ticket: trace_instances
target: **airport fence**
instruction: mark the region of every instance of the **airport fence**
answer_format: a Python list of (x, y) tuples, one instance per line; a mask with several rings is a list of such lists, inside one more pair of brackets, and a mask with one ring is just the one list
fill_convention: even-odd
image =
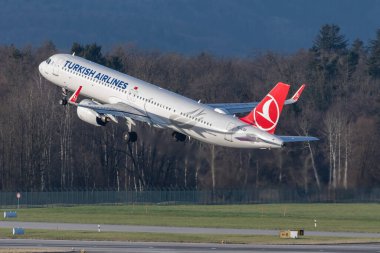
[(136, 191), (111, 191), (107, 190), (95, 191), (56, 191), (34, 192), (20, 192), (19, 199), (17, 199), (16, 192), (0, 192), (0, 207), (14, 207), (19, 204), (22, 207), (44, 206), (57, 205), (75, 205), (98, 204), (144, 204), (148, 203), (157, 204), (249, 204), (272, 203), (358, 203), (371, 202), (380, 203), (380, 188), (370, 189), (351, 189), (347, 190), (339, 189), (331, 190), (327, 189), (321, 190), (310, 190), (306, 192), (302, 190), (294, 188), (254, 188), (252, 189), (221, 189), (212, 191), (210, 190), (174, 190), (172, 189)]

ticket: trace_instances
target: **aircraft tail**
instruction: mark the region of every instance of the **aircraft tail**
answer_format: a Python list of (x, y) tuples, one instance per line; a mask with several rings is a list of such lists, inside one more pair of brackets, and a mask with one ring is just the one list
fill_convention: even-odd
[(290, 85), (280, 82), (264, 97), (264, 98), (249, 114), (244, 117), (240, 118), (242, 121), (255, 126), (262, 130), (263, 130), (271, 134), (274, 134), (285, 100), (289, 91)]

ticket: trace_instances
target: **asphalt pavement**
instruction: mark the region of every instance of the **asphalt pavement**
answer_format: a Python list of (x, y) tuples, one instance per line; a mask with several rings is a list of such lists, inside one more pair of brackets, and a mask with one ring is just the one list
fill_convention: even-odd
[[(225, 253), (240, 252), (263, 252), (267, 253), (276, 252), (306, 252), (310, 253), (315, 252), (347, 253), (356, 252), (380, 253), (380, 244), (317, 245), (249, 245), (227, 244), (195, 243), (173, 243), (151, 242), (126, 242), (104, 241), (82, 241), (60, 240), (8, 239), (0, 239), (0, 249), (33, 248), (39, 248), (43, 252), (49, 249), (57, 249), (61, 252), (81, 252), (82, 249), (86, 252), (152, 252), (156, 253), (165, 252), (177, 252), (196, 253), (203, 252), (221, 252)], [(181, 227), (145, 226), (123, 225), (91, 224), (58, 223), (36, 222), (0, 221), (0, 228), (7, 228), (20, 227), (26, 229), (66, 230), (89, 231), (98, 231), (100, 225), (101, 231), (114, 232), (135, 232), (197, 234), (219, 234), (260, 235), (271, 235), (278, 236), (279, 230), (239, 229), (217, 228)], [(363, 237), (374, 238), (380, 238), (380, 233), (337, 232), (307, 231), (304, 234), (312, 236), (325, 236), (355, 238)]]
[(93, 252), (117, 252), (137, 252), (157, 253), (166, 252), (184, 252), (189, 253), (212, 252), (235, 253), (257, 252), (264, 253), (293, 252), (322, 253), (320, 252), (341, 253), (351, 253), (355, 252), (370, 253), (380, 253), (380, 244), (360, 244), (338, 245), (247, 245), (225, 244), (197, 243), (173, 243), (151, 242), (121, 242), (99, 241), (82, 241), (60, 240), (42, 240), (20, 239), (0, 239), (0, 248), (38, 248), (42, 251), (48, 249), (57, 249), (61, 252), (81, 252), (81, 249), (88, 253)]
[[(0, 228), (7, 228), (20, 227), (26, 229), (36, 229), (61, 230), (98, 231), (98, 225), (100, 225), (101, 231), (110, 232), (137, 232), (160, 233), (190, 234), (227, 234), (234, 235), (232, 234), (245, 235), (278, 235), (280, 231), (276, 230), (243, 229), (215, 228), (183, 227), (150, 226), (123, 225), (94, 224), (85, 224), (63, 223), (32, 222), (4, 221), (0, 221)], [(335, 232), (313, 231), (305, 231), (305, 235), (312, 236), (340, 237), (357, 238), (380, 238), (380, 233), (370, 233), (348, 232)]]

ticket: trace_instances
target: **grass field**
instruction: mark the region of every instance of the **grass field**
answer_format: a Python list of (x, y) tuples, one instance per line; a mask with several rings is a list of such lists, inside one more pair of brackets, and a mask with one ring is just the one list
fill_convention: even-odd
[[(18, 210), (18, 221), (64, 222), (77, 223), (112, 224), (147, 225), (168, 226), (204, 227), (227, 228), (283, 229), (302, 228), (308, 231), (316, 230), (325, 231), (380, 232), (380, 204), (262, 204), (258, 205), (104, 205), (42, 208), (30, 208)], [(314, 219), (317, 219), (317, 228), (314, 228)]]

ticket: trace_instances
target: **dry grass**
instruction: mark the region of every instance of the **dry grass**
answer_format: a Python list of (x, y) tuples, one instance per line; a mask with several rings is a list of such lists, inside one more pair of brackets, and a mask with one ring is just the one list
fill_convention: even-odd
[(57, 253), (72, 252), (70, 251), (62, 251), (64, 250), (46, 248), (41, 249), (35, 248), (36, 249), (12, 248), (0, 248), (0, 253)]

